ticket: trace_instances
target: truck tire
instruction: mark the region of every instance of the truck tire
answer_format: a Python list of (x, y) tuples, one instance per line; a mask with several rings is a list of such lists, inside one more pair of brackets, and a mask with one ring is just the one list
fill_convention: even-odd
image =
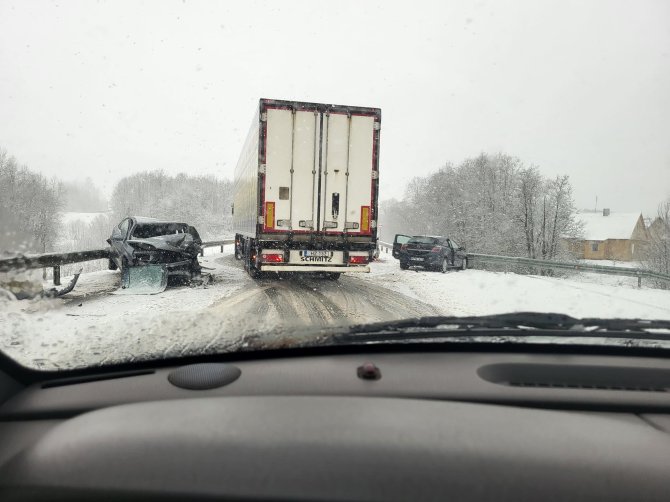
[(336, 272), (332, 272), (334, 273), (329, 273), (326, 275), (327, 279), (331, 280), (336, 281), (340, 278), (341, 274), (342, 273)]
[(401, 260), (400, 265), (400, 269), (403, 270), (407, 270), (409, 268), (409, 264), (405, 263), (404, 264)]

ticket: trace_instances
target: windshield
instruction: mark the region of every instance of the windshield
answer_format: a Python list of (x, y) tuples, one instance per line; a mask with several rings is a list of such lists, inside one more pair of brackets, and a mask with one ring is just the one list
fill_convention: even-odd
[(429, 237), (413, 237), (406, 243), (411, 244), (438, 244), (439, 240), (435, 238)]
[(172, 223), (163, 223), (159, 224), (137, 224), (133, 230), (132, 235), (135, 238), (147, 238), (173, 234), (179, 234), (188, 233), (188, 227), (187, 225)]
[[(98, 1), (0, 0), (0, 351), (29, 368), (58, 370), (318, 344), (335, 332), (359, 332), (385, 322), (399, 338), (409, 324), (422, 329), (422, 318), (552, 313), (580, 318), (670, 320), (670, 3), (664, 0), (508, 1), (503, 2), (306, 0), (230, 2), (191, 0)], [(550, 350), (569, 339), (563, 331), (546, 340)], [(610, 344), (606, 328), (599, 328), (598, 344)], [(658, 346), (670, 348), (659, 334)]]

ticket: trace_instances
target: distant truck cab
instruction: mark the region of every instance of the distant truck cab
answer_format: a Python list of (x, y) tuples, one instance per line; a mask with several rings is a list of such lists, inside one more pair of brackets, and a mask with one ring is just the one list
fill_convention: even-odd
[(261, 272), (303, 272), (326, 273), (335, 280), (343, 272), (367, 272), (376, 248), (379, 169), (380, 109), (301, 102), (261, 99), (235, 171), (233, 218), (235, 233), (235, 256), (244, 260), (244, 267), (253, 278)]

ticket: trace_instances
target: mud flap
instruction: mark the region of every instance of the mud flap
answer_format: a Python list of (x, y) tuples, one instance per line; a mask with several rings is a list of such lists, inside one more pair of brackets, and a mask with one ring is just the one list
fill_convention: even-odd
[(121, 288), (114, 293), (116, 294), (157, 294), (162, 292), (167, 288), (168, 276), (167, 267), (164, 265), (143, 265), (145, 266), (124, 267), (122, 274)]

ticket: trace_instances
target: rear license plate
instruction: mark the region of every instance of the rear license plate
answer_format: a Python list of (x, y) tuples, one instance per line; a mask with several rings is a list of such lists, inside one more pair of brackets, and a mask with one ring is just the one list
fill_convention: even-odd
[(316, 265), (320, 264), (327, 265), (340, 265), (344, 263), (342, 251), (324, 250), (290, 250), (290, 263), (294, 264), (309, 265)]
[(416, 257), (412, 257), (411, 260), (414, 261), (424, 261), (423, 258)]
[(328, 257), (332, 258), (333, 254), (333, 251), (323, 250), (304, 250), (300, 252), (302, 256), (309, 257)]

